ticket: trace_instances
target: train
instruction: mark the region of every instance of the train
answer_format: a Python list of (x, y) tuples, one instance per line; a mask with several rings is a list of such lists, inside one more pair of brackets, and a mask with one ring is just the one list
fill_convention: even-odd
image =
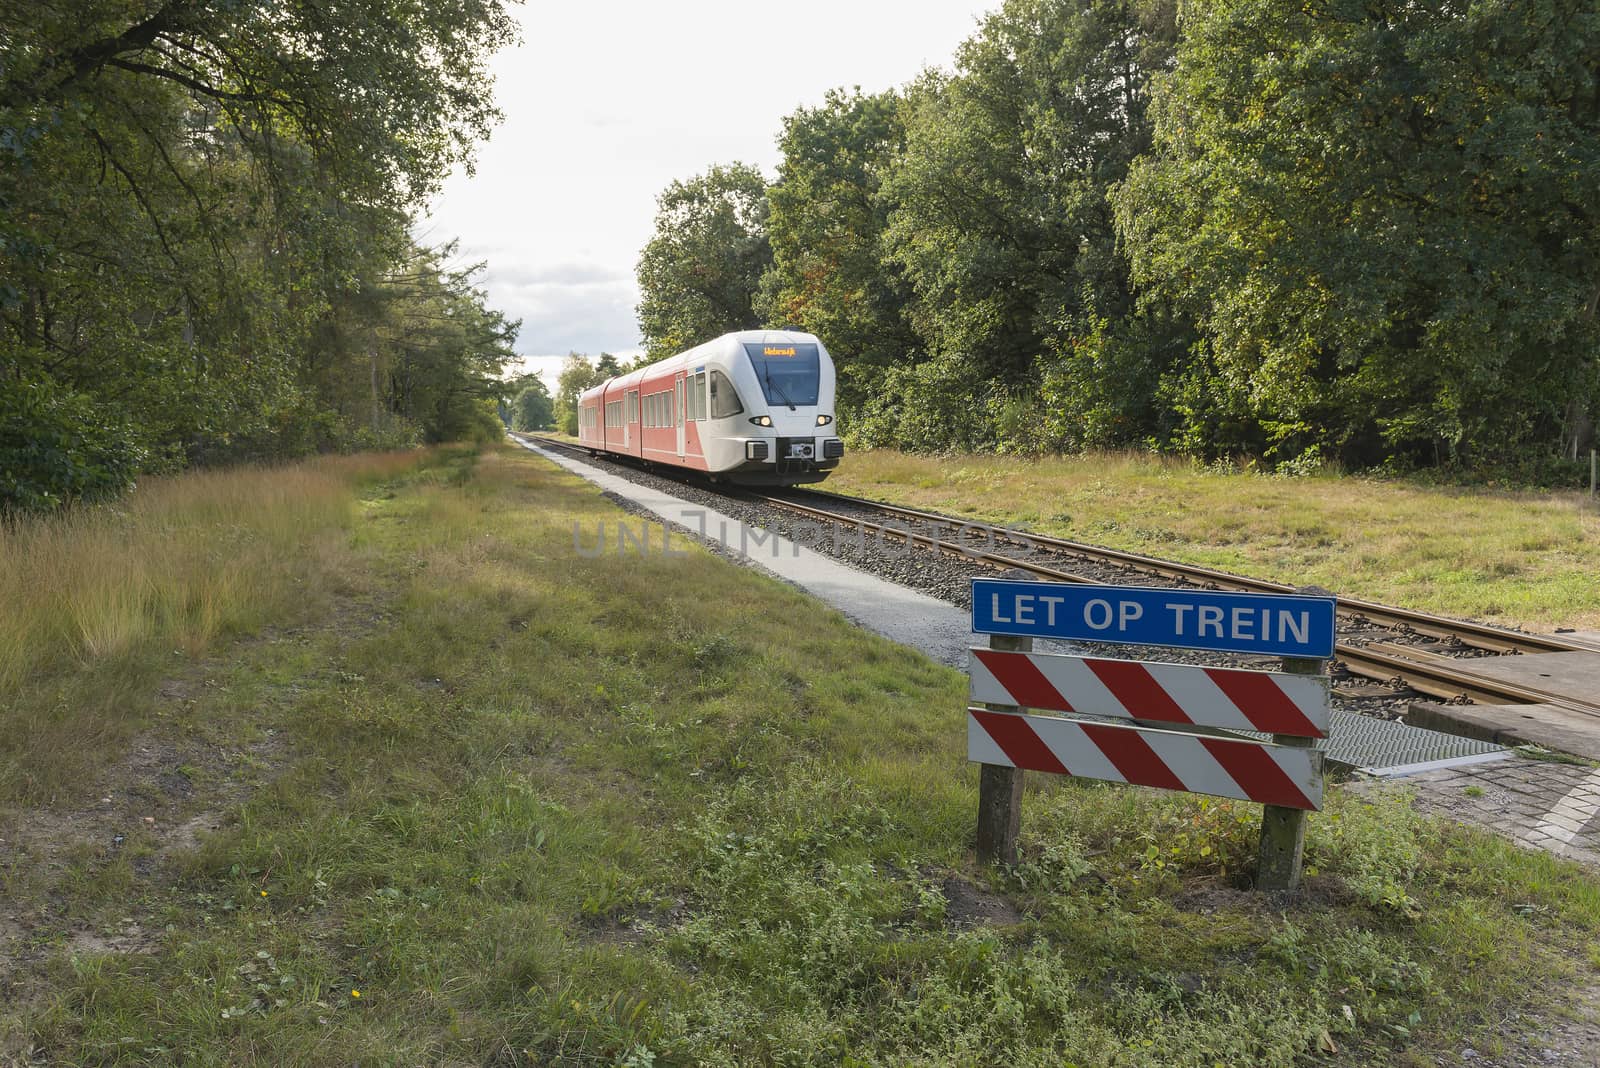
[(754, 330), (729, 333), (673, 356), (610, 379), (579, 396), (579, 444), (592, 453), (635, 457), (644, 463), (703, 473), (713, 480), (739, 485), (788, 486), (822, 481), (840, 462), (846, 451), (835, 422), (835, 368), (825, 345), (813, 334), (788, 330)]

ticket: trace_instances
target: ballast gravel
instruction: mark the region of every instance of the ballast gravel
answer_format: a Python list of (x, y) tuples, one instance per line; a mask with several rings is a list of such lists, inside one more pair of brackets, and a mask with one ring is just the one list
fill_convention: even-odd
[[(865, 572), (918, 591), (961, 608), (970, 608), (970, 585), (972, 578), (992, 578), (1005, 573), (1002, 568), (878, 531), (863, 530), (852, 523), (823, 521), (756, 499), (734, 487), (713, 487), (699, 480), (661, 475), (626, 462), (574, 455), (578, 459), (612, 475), (727, 515), (750, 530), (745, 556), (759, 563), (767, 544), (762, 540), (769, 531)], [(1079, 642), (1074, 647), (1089, 655), (1214, 666), (1274, 667), (1276, 659), (1179, 649)], [(1371, 696), (1350, 691), (1365, 682), (1335, 666), (1332, 692), (1335, 708), (1386, 720), (1400, 720), (1408, 710), (1414, 696), (1383, 691)], [(1101, 583), (1168, 587), (1180, 584), (1118, 565), (1033, 548), (1029, 558)], [(959, 524), (972, 548), (1013, 556), (1030, 553), (1027, 545), (1007, 544), (1004, 538), (1027, 533), (978, 523), (950, 524), (940, 529), (924, 521), (896, 520), (887, 526), (955, 542)], [(827, 501), (827, 508), (880, 526), (885, 524), (883, 516), (847, 502)], [(1345, 626), (1341, 623), (1340, 641), (1379, 635), (1390, 641), (1404, 640), (1391, 631)], [(606, 496), (631, 513), (640, 514), (640, 508), (609, 492)], [(681, 528), (686, 535), (701, 540), (693, 528)], [(982, 532), (994, 531), (993, 544)]]

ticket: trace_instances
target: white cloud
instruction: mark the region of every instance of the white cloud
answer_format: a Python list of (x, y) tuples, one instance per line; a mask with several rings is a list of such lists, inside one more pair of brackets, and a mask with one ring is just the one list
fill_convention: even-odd
[(774, 172), (781, 119), (802, 105), (816, 105), (830, 87), (859, 85), (869, 92), (903, 84), (928, 65), (945, 65), (989, 4), (966, 0), (929, 0), (914, 6), (857, 0), (811, 0), (805, 7), (748, 0), (697, 0), (681, 3), (552, 4), (536, 0), (519, 10), (526, 42), (495, 60), (497, 99), (507, 119), (480, 152), (476, 175), (452, 174), (421, 231), (429, 242), (460, 237), (460, 262), (488, 261), (481, 281), (496, 308), (523, 322), (518, 349), (533, 354), (637, 349), (635, 262), (654, 225), (655, 197), (670, 181), (700, 172), (711, 164), (742, 160)]

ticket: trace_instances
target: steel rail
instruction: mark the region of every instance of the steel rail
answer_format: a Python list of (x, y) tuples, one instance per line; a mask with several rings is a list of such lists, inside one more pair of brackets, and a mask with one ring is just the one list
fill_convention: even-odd
[[(1600, 717), (1600, 702), (1558, 693), (1536, 685), (1524, 683), (1494, 682), (1493, 686), (1521, 695), (1518, 703), (1556, 704), (1589, 715)], [(1396, 657), (1431, 667), (1449, 669), (1448, 665), (1459, 662), (1457, 658), (1448, 657), (1423, 649), (1388, 643), (1372, 643), (1357, 647), (1364, 652)], [(1482, 683), (1479, 676), (1468, 676)]]
[[(1453, 620), (1425, 613), (1347, 597), (1336, 597), (1339, 614), (1350, 621), (1366, 620), (1387, 629), (1406, 630), (1495, 652), (1554, 652), (1586, 649), (1554, 636), (1521, 633), (1479, 623)], [(1239, 590), (1270, 593), (1295, 593), (1297, 587), (1152, 557), (1019, 530), (1021, 537), (1008, 539), (1016, 542), (1025, 541), (1094, 560), (1108, 561), (1172, 579)], [(1005, 534), (1004, 528), (842, 494), (806, 489), (799, 492), (900, 516), (968, 528), (980, 527)]]
[[(1475, 676), (1450, 667), (1450, 658), (1420, 650), (1405, 649), (1402, 655), (1346, 642), (1335, 645), (1336, 658), (1353, 674), (1382, 682), (1398, 681), (1420, 693), (1450, 701), (1467, 701), (1484, 704), (1557, 704), (1582, 713), (1600, 717), (1600, 707), (1530, 687)], [(819, 518), (852, 525), (923, 544), (1002, 569), (1019, 569), (1030, 573), (1074, 583), (1094, 583), (1093, 579), (1029, 561), (981, 550), (964, 545), (763, 494), (749, 494), (755, 499)]]
[[(1492, 704), (1555, 704), (1600, 718), (1600, 707), (1529, 687), (1473, 676), (1450, 667), (1451, 658), (1415, 648), (1337, 643), (1335, 656), (1352, 674), (1382, 682), (1400, 682), (1414, 691), (1445, 700)], [(1339, 614), (1348, 620), (1373, 622), (1378, 625), (1452, 640), (1496, 652), (1572, 651), (1584, 648), (1547, 636), (1529, 635), (1348, 598), (1336, 598)], [(1261, 592), (1294, 592), (1296, 587), (1019, 530), (1010, 542), (1043, 545), (1088, 560), (1116, 563), (1126, 568), (1198, 585)], [(1034, 562), (800, 503), (790, 499), (745, 490), (748, 498), (821, 519), (895, 537), (1003, 570), (1017, 569), (1063, 582), (1092, 583), (1097, 580)], [(966, 529), (980, 528), (994, 534), (996, 526), (830, 492), (799, 490), (810, 496), (870, 509), (885, 514)], [(588, 448), (538, 436), (540, 442), (587, 455)]]

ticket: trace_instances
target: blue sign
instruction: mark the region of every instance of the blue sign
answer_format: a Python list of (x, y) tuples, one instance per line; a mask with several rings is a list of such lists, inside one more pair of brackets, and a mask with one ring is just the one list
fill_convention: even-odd
[(1335, 644), (1335, 602), (1333, 598), (1283, 594), (1230, 593), (1109, 585), (1083, 585), (1053, 582), (974, 579), (972, 583), (973, 631), (979, 633), (1160, 646), (1305, 658), (1332, 658)]

